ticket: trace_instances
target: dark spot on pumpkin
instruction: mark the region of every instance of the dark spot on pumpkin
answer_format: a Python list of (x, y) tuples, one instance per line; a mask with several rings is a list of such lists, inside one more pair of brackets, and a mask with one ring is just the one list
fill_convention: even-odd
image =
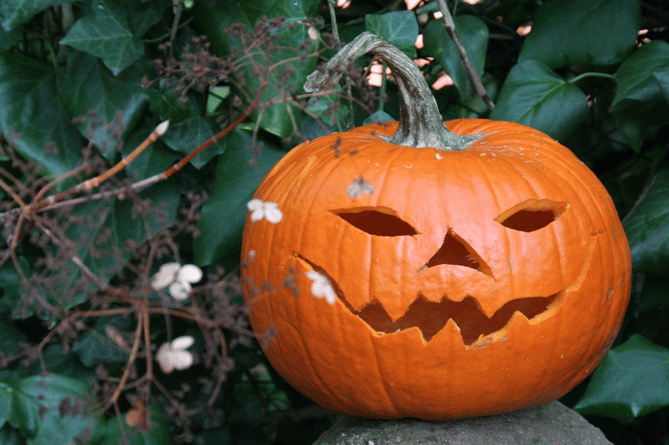
[(339, 157), (341, 153), (341, 152), (339, 149), (342, 143), (342, 141), (340, 137), (337, 137), (335, 141), (332, 146), (332, 147), (335, 151), (335, 157)]
[(271, 325), (267, 327), (266, 331), (257, 337), (257, 339), (261, 345), (263, 349), (269, 347), (269, 345), (273, 340), (279, 331), (275, 326)]

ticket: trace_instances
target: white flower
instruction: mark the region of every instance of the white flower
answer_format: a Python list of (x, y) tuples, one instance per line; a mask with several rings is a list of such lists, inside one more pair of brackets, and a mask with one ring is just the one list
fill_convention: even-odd
[(319, 32), (312, 26), (309, 26), (308, 29), (308, 35), (311, 40), (318, 40), (320, 36)]
[(273, 202), (264, 202), (259, 199), (253, 199), (247, 203), (247, 208), (252, 212), (250, 217), (251, 221), (258, 221), (266, 218), (269, 223), (276, 223), (280, 222), (283, 216), (281, 211), (277, 208), (278, 204)]
[(199, 282), (202, 278), (203, 274), (200, 268), (194, 265), (186, 265), (182, 266), (178, 263), (173, 262), (162, 265), (157, 273), (152, 277), (152, 287), (156, 290), (160, 290), (167, 287), (173, 298), (181, 301), (187, 299), (192, 288), (191, 283)]
[(193, 354), (185, 350), (194, 344), (194, 338), (191, 336), (182, 336), (175, 339), (170, 343), (164, 343), (159, 347), (155, 357), (163, 373), (168, 374), (175, 370), (184, 370), (190, 367), (194, 360)]
[(336, 294), (329, 281), (327, 277), (320, 273), (316, 271), (311, 270), (311, 271), (306, 272), (306, 276), (313, 281), (311, 287), (311, 291), (314, 296), (318, 298), (325, 298), (328, 303), (332, 305), (335, 304), (336, 298)]

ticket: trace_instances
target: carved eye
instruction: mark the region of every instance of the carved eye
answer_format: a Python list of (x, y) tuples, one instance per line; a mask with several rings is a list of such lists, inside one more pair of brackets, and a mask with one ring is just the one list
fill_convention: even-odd
[(495, 220), (504, 226), (511, 229), (526, 232), (532, 232), (544, 228), (554, 221), (559, 218), (568, 207), (569, 203), (558, 202), (547, 200), (536, 200), (530, 199), (518, 204), (512, 208), (499, 215)]
[(455, 265), (469, 267), (494, 278), (491, 269), (485, 262), (467, 242), (451, 230), (449, 230), (441, 247), (424, 266), (419, 269), (419, 272), (428, 268), (440, 265)]
[(339, 210), (330, 211), (358, 229), (371, 235), (391, 237), (402, 236), (412, 236), (418, 233), (412, 226), (398, 217), (392, 209), (381, 207), (375, 208), (367, 208)]

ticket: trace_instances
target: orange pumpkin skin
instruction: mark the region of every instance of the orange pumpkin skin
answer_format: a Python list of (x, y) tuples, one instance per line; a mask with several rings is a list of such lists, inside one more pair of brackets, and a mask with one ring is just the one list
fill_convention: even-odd
[[(293, 149), (271, 170), (254, 195), (259, 200), (276, 203), (283, 216), (278, 223), (247, 218), (242, 247), (242, 274), (250, 321), (263, 349), (273, 366), (291, 385), (323, 407), (346, 414), (376, 418), (450, 419), (498, 414), (554, 400), (567, 392), (594, 370), (609, 349), (621, 325), (630, 296), (631, 262), (628, 244), (611, 198), (595, 175), (564, 146), (540, 132), (518, 124), (476, 119), (447, 121), (448, 130), (459, 135), (485, 134), (462, 151), (394, 146), (374, 134), (393, 134), (398, 123), (366, 126), (316, 139)], [(385, 233), (373, 224), (366, 226), (351, 216), (389, 214), (404, 222)], [(312, 294), (311, 269), (326, 277), (337, 297), (333, 304)], [(373, 193), (350, 198), (346, 189), (360, 177), (372, 183)], [(521, 312), (536, 301), (543, 302), (529, 316)], [(550, 220), (522, 223), (540, 214)]]

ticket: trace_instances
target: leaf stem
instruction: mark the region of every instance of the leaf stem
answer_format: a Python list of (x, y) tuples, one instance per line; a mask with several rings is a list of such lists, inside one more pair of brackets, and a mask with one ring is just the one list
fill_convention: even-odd
[(617, 78), (615, 75), (606, 73), (594, 72), (587, 72), (579, 75), (568, 81), (568, 83), (574, 84), (585, 78), (592, 77), (596, 77), (608, 79), (612, 80), (617, 82)]
[[(172, 35), (172, 31), (155, 38), (149, 39), (141, 39), (142, 43), (146, 44), (150, 44), (162, 42), (167, 38), (168, 38)], [(186, 27), (193, 21), (193, 17), (189, 17), (189, 18), (179, 25), (177, 31), (178, 31)]]

